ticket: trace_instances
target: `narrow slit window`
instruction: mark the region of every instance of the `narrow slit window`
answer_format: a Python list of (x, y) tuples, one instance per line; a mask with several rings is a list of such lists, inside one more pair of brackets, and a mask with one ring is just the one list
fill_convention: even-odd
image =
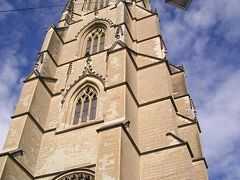
[(93, 43), (93, 48), (92, 53), (96, 53), (97, 52), (98, 44), (98, 36), (95, 36)]
[(86, 55), (92, 54), (91, 53), (91, 48), (92, 38), (89, 38), (87, 42), (86, 49)]
[(95, 97), (94, 96), (91, 103), (90, 116), (90, 120), (92, 120), (96, 119), (96, 112), (97, 102), (97, 98)]
[(83, 110), (82, 115), (82, 121), (83, 123), (87, 121), (88, 116), (89, 104), (89, 100), (87, 97), (84, 102)]
[(100, 48), (99, 46), (99, 51), (103, 51), (104, 50), (105, 40), (105, 34), (103, 34), (100, 38), (100, 46), (99, 44)]
[(81, 110), (81, 106), (82, 104), (80, 100), (79, 100), (77, 104), (76, 105), (74, 116), (74, 117), (73, 123), (74, 125), (79, 123)]

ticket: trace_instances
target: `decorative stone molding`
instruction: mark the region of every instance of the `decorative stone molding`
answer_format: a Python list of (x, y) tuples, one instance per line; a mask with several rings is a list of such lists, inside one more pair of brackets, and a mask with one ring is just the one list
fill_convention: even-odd
[(91, 57), (88, 57), (87, 61), (86, 59), (86, 66), (85, 66), (81, 76), (79, 76), (79, 78), (84, 76), (88, 74), (94, 75), (99, 77), (100, 78), (104, 81), (105, 81), (105, 77), (102, 76), (104, 75), (100, 75), (100, 74), (95, 72), (93, 69), (92, 65), (92, 61)]
[(54, 178), (54, 180), (93, 180), (95, 179), (94, 175), (90, 174), (91, 173), (81, 172), (74, 172), (70, 173), (66, 175), (65, 175), (60, 176), (62, 177)]
[(97, 22), (98, 20), (100, 24), (106, 24), (102, 22), (106, 21), (104, 22), (107, 22), (111, 27), (113, 24), (113, 23), (110, 19), (106, 18), (103, 18), (95, 17), (95, 19), (87, 24), (76, 34), (75, 38), (79, 38), (78, 37), (80, 34), (84, 29), (89, 29), (86, 27), (91, 27), (91, 25)]
[(121, 39), (122, 35), (123, 37), (123, 32), (122, 27), (123, 26), (119, 25), (116, 30), (115, 37), (117, 39)]
[(91, 57), (88, 57), (86, 61), (86, 64), (82, 73), (77, 80), (73, 81), (75, 82), (69, 86), (64, 89), (61, 90), (61, 95), (62, 93), (63, 98), (61, 102), (63, 104), (65, 101), (66, 96), (70, 89), (82, 79), (87, 76), (91, 76), (95, 77), (101, 81), (103, 83), (104, 83), (106, 78), (102, 75), (101, 75), (95, 71), (94, 70), (92, 66), (92, 61)]

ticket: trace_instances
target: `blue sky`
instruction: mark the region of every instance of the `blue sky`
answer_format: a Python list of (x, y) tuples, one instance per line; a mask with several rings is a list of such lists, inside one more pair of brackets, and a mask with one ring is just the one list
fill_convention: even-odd
[[(201, 135), (204, 152), (208, 161), (209, 169), (209, 178), (213, 180), (229, 180), (240, 179), (240, 154), (239, 150), (240, 138), (240, 93), (238, 93), (240, 86), (240, 65), (239, 61), (240, 45), (240, 7), (239, 0), (210, 0), (200, 1), (194, 0), (188, 11), (182, 11), (164, 3), (163, 0), (156, 1), (152, 0), (152, 7), (157, 9), (160, 16), (161, 24), (161, 31), (167, 46), (169, 59), (170, 62), (177, 65), (184, 64), (187, 74), (188, 83), (191, 96), (197, 108), (198, 118), (202, 131)], [(0, 148), (2, 147), (9, 125), (10, 117), (13, 113), (15, 104), (22, 86), (22, 81), (26, 75), (30, 72), (34, 65), (37, 54), (40, 48), (46, 31), (50, 24), (57, 21), (63, 8), (53, 8), (32, 11), (8, 13), (1, 13), (0, 16), (0, 88)], [(56, 4), (64, 4), (66, 0), (54, 0), (50, 1), (44, 0), (1, 0), (0, 5), (0, 10)], [(219, 155), (227, 154), (223, 156)]]

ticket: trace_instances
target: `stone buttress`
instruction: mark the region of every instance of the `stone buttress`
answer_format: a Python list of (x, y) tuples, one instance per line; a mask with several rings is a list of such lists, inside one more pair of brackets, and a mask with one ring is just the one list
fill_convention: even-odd
[(55, 179), (62, 180), (82, 178), (88, 180), (131, 180), (180, 179), (203, 180), (208, 179), (205, 160), (202, 153), (199, 135), (201, 131), (197, 120), (195, 108), (187, 89), (184, 68), (170, 64), (167, 57), (167, 51), (160, 31), (158, 14), (151, 11), (149, 0), (130, 1), (114, 0), (101, 0), (97, 1), (85, 0), (69, 0), (64, 10), (58, 26), (50, 25), (33, 70), (25, 80), (16, 108), (2, 154), (0, 154), (0, 180), (29, 180), (33, 179), (46, 180)]

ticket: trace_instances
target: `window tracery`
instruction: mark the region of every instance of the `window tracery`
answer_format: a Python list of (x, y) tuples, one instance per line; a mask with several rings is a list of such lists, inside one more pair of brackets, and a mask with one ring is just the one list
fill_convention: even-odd
[(75, 107), (75, 109), (73, 117), (73, 125), (81, 123), (85, 123), (96, 119), (97, 101), (97, 92), (93, 87), (89, 86), (88, 86), (84, 88), (80, 94), (80, 96), (77, 101)]
[(87, 38), (85, 53), (85, 55), (93, 54), (104, 50), (105, 42), (105, 29), (99, 27), (99, 28), (94, 29), (91, 33), (90, 32)]
[(58, 179), (59, 180), (93, 180), (95, 179), (93, 175), (81, 172), (79, 172), (77, 173), (69, 174), (65, 176)]

